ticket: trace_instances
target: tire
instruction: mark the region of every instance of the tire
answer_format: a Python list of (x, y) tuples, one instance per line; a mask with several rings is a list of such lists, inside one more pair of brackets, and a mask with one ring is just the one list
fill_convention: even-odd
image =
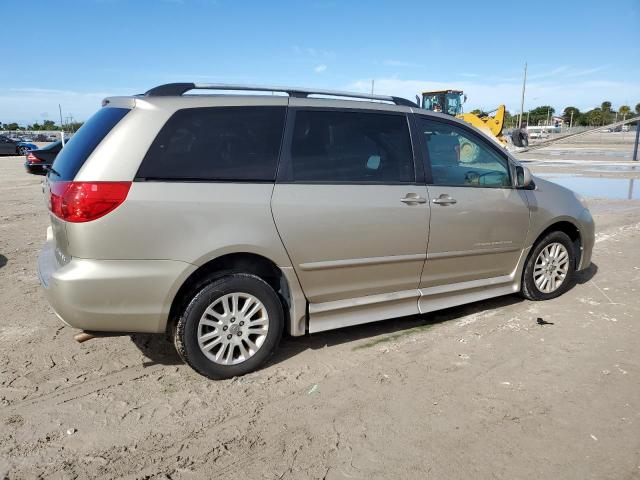
[(27, 155), (30, 150), (26, 147), (19, 147), (18, 152), (21, 155)]
[[(535, 244), (527, 260), (523, 273), (521, 295), (530, 300), (537, 301), (553, 299), (563, 294), (573, 286), (576, 263), (575, 247), (570, 238), (564, 232), (556, 231), (548, 234)], [(551, 258), (551, 262), (545, 259), (546, 254)], [(566, 271), (563, 278), (562, 273), (566, 266)], [(546, 273), (546, 268), (550, 268), (550, 273)], [(566, 254), (566, 259), (563, 255), (563, 249)], [(559, 253), (553, 255), (554, 250)], [(550, 282), (552, 277), (555, 283)], [(553, 265), (559, 265), (555, 269)]]
[(512, 132), (511, 136), (513, 143), (516, 147), (527, 147), (528, 145), (528, 138), (526, 134), (521, 130), (517, 129)]
[[(199, 373), (211, 379), (223, 379), (246, 374), (259, 368), (276, 350), (281, 338), (284, 324), (283, 306), (276, 292), (262, 279), (254, 275), (239, 273), (234, 273), (220, 277), (212, 278), (210, 282), (200, 286), (192, 293), (178, 319), (174, 333), (174, 343), (179, 354), (186, 363)], [(245, 316), (242, 312), (244, 307), (248, 308), (245, 314), (250, 314), (254, 308), (259, 308), (253, 315)], [(264, 330), (266, 316), (266, 333)]]

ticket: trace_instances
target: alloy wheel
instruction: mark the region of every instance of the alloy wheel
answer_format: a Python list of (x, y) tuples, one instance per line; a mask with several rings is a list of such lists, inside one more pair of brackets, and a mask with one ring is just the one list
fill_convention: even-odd
[(552, 293), (558, 289), (566, 279), (569, 269), (570, 256), (565, 246), (557, 241), (546, 246), (539, 254), (535, 262), (533, 274), (534, 282), (538, 290), (543, 293)]
[(252, 357), (260, 348), (266, 339), (269, 326), (269, 318), (266, 308), (259, 299), (248, 293), (235, 292), (219, 297), (208, 306), (199, 321), (197, 332), (198, 345), (205, 356), (215, 363), (223, 365), (233, 365), (241, 363)]

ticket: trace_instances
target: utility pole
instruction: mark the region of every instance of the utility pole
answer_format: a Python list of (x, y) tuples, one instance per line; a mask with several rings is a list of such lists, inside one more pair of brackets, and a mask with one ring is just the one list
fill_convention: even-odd
[(374, 85), (375, 81), (376, 80), (372, 79), (371, 84), (371, 95), (373, 95), (374, 91)]
[(64, 132), (63, 125), (63, 118), (62, 113), (61, 104), (59, 104), (59, 110), (61, 126), (61, 140), (63, 148), (65, 144)]
[(520, 115), (518, 128), (522, 128), (522, 121), (524, 104), (525, 92), (526, 85), (527, 69), (527, 64), (525, 61), (524, 72), (523, 86), (522, 89)]
[(572, 125), (574, 112), (572, 109), (570, 119), (569, 131), (570, 129), (571, 131)]
[(633, 160), (636, 161), (638, 160), (638, 146), (640, 138), (640, 116), (637, 118), (639, 119), (636, 123), (636, 133), (634, 149), (633, 156)]
[(529, 126), (530, 110), (527, 113), (527, 126)]

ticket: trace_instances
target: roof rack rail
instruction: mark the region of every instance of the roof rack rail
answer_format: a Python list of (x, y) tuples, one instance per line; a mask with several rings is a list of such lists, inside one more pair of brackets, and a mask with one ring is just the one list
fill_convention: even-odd
[(171, 83), (155, 87), (147, 91), (144, 96), (156, 97), (159, 96), (180, 96), (193, 89), (214, 90), (260, 91), (282, 92), (286, 93), (291, 97), (306, 98), (310, 95), (319, 95), (343, 97), (392, 102), (397, 105), (413, 107), (418, 107), (418, 105), (412, 101), (400, 97), (339, 91), (318, 89), (310, 89), (290, 87), (228, 84), (220, 84), (214, 83), (210, 84), (198, 83)]

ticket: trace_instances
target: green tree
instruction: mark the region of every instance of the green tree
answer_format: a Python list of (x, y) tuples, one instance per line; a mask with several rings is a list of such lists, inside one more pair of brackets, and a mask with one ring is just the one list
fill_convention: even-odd
[(85, 122), (71, 122), (73, 123), (67, 124), (67, 129), (73, 132), (77, 131), (84, 123)]
[(607, 112), (605, 113), (611, 112), (611, 108), (612, 104), (610, 101), (603, 101), (600, 108), (602, 112)]
[(53, 120), (45, 120), (43, 123), (43, 128), (41, 129), (49, 131), (50, 130), (58, 130), (58, 128)]
[(581, 114), (580, 110), (576, 107), (571, 106), (564, 108), (563, 114), (563, 118), (564, 122), (568, 124), (571, 122), (575, 125), (579, 124), (579, 121)]
[(4, 129), (7, 130), (19, 130), (20, 128), (18, 124), (14, 122), (11, 123), (5, 124), (4, 125)]
[(640, 103), (639, 103), (637, 104), (636, 104), (635, 108), (635, 112), (638, 114), (640, 114)]
[[(548, 118), (552, 117), (555, 113), (555, 109), (550, 106), (546, 105), (537, 107), (529, 111), (529, 125), (533, 126), (546, 123)], [(525, 119), (526, 121), (526, 114)]]
[(619, 115), (623, 117), (623, 119), (627, 117), (631, 111), (631, 109), (630, 107), (626, 105), (621, 105), (618, 111)]
[(598, 126), (604, 124), (604, 114), (601, 108), (596, 108), (589, 111), (585, 114), (586, 120), (586, 124), (592, 126)]

